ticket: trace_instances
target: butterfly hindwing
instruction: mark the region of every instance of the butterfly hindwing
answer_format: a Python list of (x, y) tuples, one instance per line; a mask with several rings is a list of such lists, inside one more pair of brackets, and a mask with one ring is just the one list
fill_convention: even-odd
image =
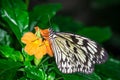
[(87, 38), (77, 35), (69, 33), (58, 32), (52, 33), (51, 31), (50, 35), (50, 39), (52, 46), (52, 47), (54, 54), (57, 65), (61, 72), (66, 73), (82, 72), (85, 73), (92, 73), (94, 69), (94, 64), (96, 63), (100, 64), (99, 63), (105, 62), (107, 54), (106, 54), (105, 50), (93, 41)]

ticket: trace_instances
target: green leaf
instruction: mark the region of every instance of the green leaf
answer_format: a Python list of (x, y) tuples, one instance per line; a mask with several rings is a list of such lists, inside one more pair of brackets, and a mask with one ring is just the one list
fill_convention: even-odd
[(70, 31), (75, 33), (76, 32), (82, 28), (84, 27), (82, 23), (75, 21), (73, 18), (64, 16), (55, 16), (52, 20), (52, 22), (58, 25), (60, 29), (60, 31), (66, 32), (64, 31), (70, 32)]
[(84, 28), (80, 30), (79, 31), (78, 33), (83, 36), (85, 36), (98, 42), (103, 42), (109, 39), (110, 39), (110, 38), (112, 34), (112, 33), (109, 27), (102, 28), (96, 27), (90, 27), (88, 28)]
[(66, 74), (62, 75), (64, 79), (65, 80), (75, 80), (73, 79), (78, 80), (101, 80), (101, 79), (98, 75), (94, 73), (90, 74), (85, 74), (77, 73), (79, 74), (75, 73), (77, 74)]
[(55, 78), (55, 74), (56, 73), (52, 72), (48, 75), (48, 79), (46, 80), (54, 80)]
[(109, 58), (111, 59), (107, 59), (109, 60), (105, 63), (97, 66), (96, 64), (96, 69), (95, 69), (97, 74), (104, 80), (120, 80), (120, 70), (119, 72), (120, 68), (120, 61), (116, 60), (112, 58)]
[(0, 8), (0, 13), (2, 18), (9, 26), (6, 27), (11, 30), (12, 30), (12, 31), (16, 36), (19, 41), (21, 40), (21, 37), (23, 33), (27, 30), (28, 24), (28, 18), (29, 20), (28, 16), (27, 9), (26, 5), (21, 1), (23, 0), (1, 0), (0, 3), (1, 7)]
[(44, 5), (39, 5), (34, 7), (33, 9), (30, 13), (30, 27), (32, 31), (33, 27), (38, 26), (42, 27), (40, 28), (45, 28), (45, 27), (50, 19), (56, 14), (56, 12), (60, 10), (61, 9), (61, 5), (59, 4), (42, 4)]
[(19, 68), (23, 65), (18, 62), (16, 62), (12, 60), (8, 60), (0, 59), (0, 80), (13, 80), (13, 79), (15, 76), (18, 69)]
[(34, 62), (37, 67), (40, 63), (42, 59), (43, 58), (38, 59), (34, 58)]
[(27, 75), (28, 78), (36, 80), (46, 80), (47, 76), (46, 75), (42, 69), (38, 69), (38, 68), (31, 66), (32, 67), (28, 66), (25, 68), (25, 71)]
[(34, 56), (32, 56), (28, 55), (22, 48), (22, 52), (25, 60), (24, 61), (24, 65), (27, 66), (31, 66), (31, 62), (34, 58)]
[(88, 74), (84, 75), (86, 74), (81, 74), (79, 73), (80, 76), (82, 80), (101, 80), (100, 76), (98, 75), (94, 72), (92, 74)]
[(29, 80), (29, 79), (25, 77), (22, 77), (18, 80)]
[(16, 51), (12, 48), (8, 46), (0, 46), (0, 52), (1, 52), (3, 57), (9, 58), (15, 61), (23, 61), (23, 57), (19, 51)]

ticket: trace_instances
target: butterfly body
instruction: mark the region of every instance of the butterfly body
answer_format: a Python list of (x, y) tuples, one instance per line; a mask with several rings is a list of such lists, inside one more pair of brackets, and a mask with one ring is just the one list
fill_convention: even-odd
[(79, 35), (69, 33), (59, 32), (55, 32), (51, 29), (48, 29), (48, 33), (47, 34), (49, 35), (45, 36), (43, 32), (42, 35), (45, 39), (49, 40), (49, 42), (51, 45), (52, 50), (54, 54), (56, 63), (60, 71), (64, 73), (69, 73), (80, 72), (88, 74), (93, 72), (94, 68), (95, 63), (96, 64), (100, 64), (106, 61), (107, 60), (107, 56), (108, 56), (105, 50), (95, 42), (91, 40), (88, 38), (83, 37)]

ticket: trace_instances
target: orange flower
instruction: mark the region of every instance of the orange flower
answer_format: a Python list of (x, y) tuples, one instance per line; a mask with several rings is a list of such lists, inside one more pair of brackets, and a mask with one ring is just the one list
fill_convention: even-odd
[(31, 32), (29, 32), (25, 33), (21, 39), (21, 40), (25, 45), (26, 43), (25, 49), (24, 47), (25, 52), (26, 52), (30, 55), (34, 55), (37, 59), (41, 59), (45, 54), (49, 54), (52, 58), (53, 54), (53, 52), (52, 51), (50, 42), (48, 38), (43, 39), (43, 38), (41, 38), (43, 37), (45, 36), (45, 35), (42, 35), (42, 34), (44, 33), (42, 32), (46, 33), (47, 36), (48, 34), (49, 36), (49, 30), (47, 29), (42, 31), (42, 30), (38, 28), (40, 27), (35, 27), (36, 33), (34, 34)]

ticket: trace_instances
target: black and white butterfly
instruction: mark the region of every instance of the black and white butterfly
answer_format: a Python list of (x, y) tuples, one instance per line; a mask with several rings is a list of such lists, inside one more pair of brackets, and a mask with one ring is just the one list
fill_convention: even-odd
[(59, 69), (62, 73), (71, 73), (80, 72), (88, 74), (93, 72), (94, 68), (95, 63), (96, 64), (99, 64), (104, 63), (107, 59), (108, 55), (104, 48), (103, 48), (95, 42), (87, 38), (83, 37), (79, 35), (69, 33), (59, 32), (55, 32), (51, 29), (49, 29), (49, 39), (52, 45), (50, 46), (52, 46), (52, 50), (53, 50), (56, 62)]

